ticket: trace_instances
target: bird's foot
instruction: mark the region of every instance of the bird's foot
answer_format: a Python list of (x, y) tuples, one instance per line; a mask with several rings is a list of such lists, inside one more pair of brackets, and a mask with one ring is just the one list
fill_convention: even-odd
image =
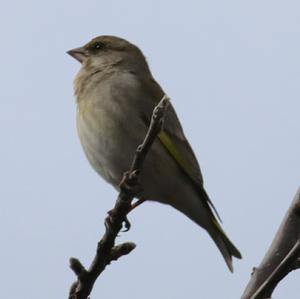
[[(115, 213), (113, 208), (112, 210), (108, 211), (108, 217), (106, 217), (105, 222), (105, 226), (107, 230), (112, 230), (112, 228), (114, 225), (114, 221)], [(125, 229), (120, 232), (126, 232), (130, 230), (131, 226), (131, 224), (126, 215), (125, 214), (123, 222), (124, 228)], [(131, 212), (131, 209), (130, 210)]]
[(147, 200), (143, 198), (139, 198), (141, 199), (137, 199), (133, 204), (132, 202), (130, 210), (129, 212), (130, 212), (136, 208), (144, 202)]
[(126, 232), (130, 230), (131, 226), (131, 224), (127, 217), (126, 215), (123, 223), (124, 225), (124, 230), (120, 231), (122, 232)]
[(119, 185), (120, 187), (120, 189), (130, 190), (132, 188), (137, 184), (138, 174), (139, 174), (138, 170), (134, 170), (136, 171), (127, 171), (125, 172), (121, 181)]
[(125, 172), (120, 184), (120, 189), (126, 191), (124, 192), (128, 192), (134, 197), (141, 193), (143, 190), (138, 181), (139, 171), (140, 170), (135, 170), (133, 171)]
[[(145, 201), (147, 200), (143, 199), (138, 199), (138, 200), (131, 204), (131, 207), (128, 213), (129, 213), (144, 202)], [(131, 226), (131, 224), (127, 217), (126, 215), (123, 223), (124, 225), (124, 230), (122, 230), (122, 232), (126, 232), (130, 230)]]

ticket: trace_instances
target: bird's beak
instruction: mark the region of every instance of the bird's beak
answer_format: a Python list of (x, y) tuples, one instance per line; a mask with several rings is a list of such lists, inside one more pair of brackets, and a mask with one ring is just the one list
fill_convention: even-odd
[(87, 57), (87, 52), (85, 48), (84, 47), (80, 47), (78, 48), (72, 49), (68, 51), (67, 50), (67, 55), (68, 54), (77, 60), (81, 63), (83, 63), (83, 62)]

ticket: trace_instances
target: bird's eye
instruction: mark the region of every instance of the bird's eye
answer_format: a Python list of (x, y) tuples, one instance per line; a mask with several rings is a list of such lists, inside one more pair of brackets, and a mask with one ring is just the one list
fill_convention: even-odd
[(104, 44), (100, 42), (96, 42), (93, 47), (95, 49), (93, 50), (98, 50), (103, 48)]

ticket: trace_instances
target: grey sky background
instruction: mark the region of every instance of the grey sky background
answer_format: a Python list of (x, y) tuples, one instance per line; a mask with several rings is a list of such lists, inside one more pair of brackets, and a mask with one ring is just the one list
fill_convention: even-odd
[[(258, 265), (270, 243), (300, 183), (300, 125), (299, 121), (300, 101), (300, 1), (237, 1), (2, 1), (0, 7), (1, 60), (0, 145), (1, 180), (0, 197), (1, 278), (1, 298), (20, 299), (67, 298), (68, 289), (75, 277), (68, 267), (68, 258), (75, 255), (87, 266), (94, 255), (96, 244), (103, 231), (103, 220), (107, 211), (113, 206), (117, 193), (93, 172), (84, 155), (77, 137), (75, 122), (76, 105), (73, 95), (73, 79), (80, 66), (75, 60), (65, 54), (67, 50), (82, 45), (97, 35), (108, 34), (121, 36), (137, 44), (147, 57), (154, 75), (171, 98), (201, 165), (207, 190), (222, 217), (226, 231), (242, 252), (245, 259), (234, 262), (235, 274), (230, 274), (218, 250), (205, 232), (172, 208), (153, 203), (146, 203), (130, 215), (133, 230), (122, 234), (118, 241), (134, 241), (138, 247), (130, 255), (109, 266), (96, 284), (92, 298), (186, 298), (239, 298), (249, 278), (253, 266)], [(299, 292), (300, 270), (290, 275), (276, 290), (275, 298), (294, 298)]]

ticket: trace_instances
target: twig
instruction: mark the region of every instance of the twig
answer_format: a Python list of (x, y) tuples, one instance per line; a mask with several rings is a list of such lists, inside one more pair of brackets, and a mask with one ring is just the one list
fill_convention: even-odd
[(264, 298), (269, 298), (275, 288), (280, 281), (290, 272), (294, 269), (295, 262), (298, 258), (300, 253), (300, 242), (299, 239), (287, 255), (277, 267), (273, 272), (258, 289), (255, 293), (255, 294), (251, 296), (251, 299)]
[(130, 253), (135, 248), (135, 244), (131, 243), (126, 243), (115, 246), (115, 240), (121, 230), (124, 222), (127, 229), (131, 228), (127, 216), (131, 209), (132, 201), (138, 190), (138, 178), (147, 154), (156, 137), (160, 131), (162, 127), (165, 113), (169, 103), (169, 99), (165, 94), (160, 102), (155, 108), (153, 112), (151, 122), (149, 128), (142, 144), (137, 149), (129, 171), (125, 173), (120, 184), (120, 192), (114, 207), (108, 214), (105, 220), (105, 232), (102, 238), (98, 243), (96, 255), (89, 269), (87, 271), (78, 259), (70, 258), (70, 266), (77, 277), (77, 281), (72, 284), (69, 294), (69, 299), (87, 299), (91, 292), (94, 284), (96, 280), (110, 262), (116, 260), (122, 256)]
[(247, 286), (241, 298), (242, 299), (261, 299), (270, 298), (275, 288), (279, 282), (281, 280), (291, 271), (299, 268), (299, 256), (300, 246), (299, 242), (300, 238), (300, 188), (299, 188), (278, 230), (270, 247), (258, 268), (255, 269)]

